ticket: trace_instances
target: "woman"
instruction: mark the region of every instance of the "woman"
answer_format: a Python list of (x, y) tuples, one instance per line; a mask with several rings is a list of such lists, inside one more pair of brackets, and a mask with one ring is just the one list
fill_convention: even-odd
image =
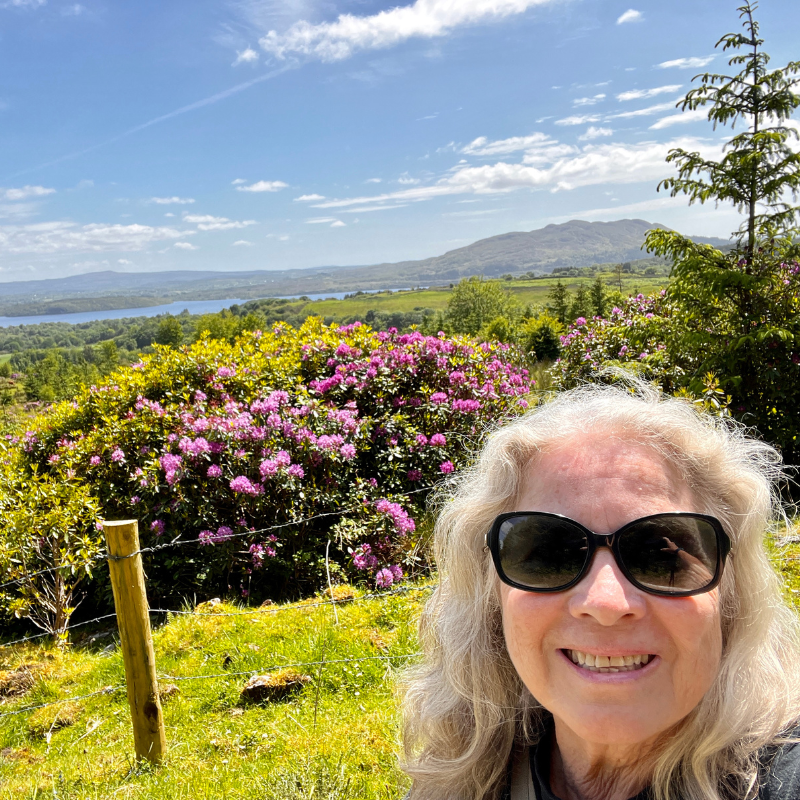
[(800, 642), (796, 618), (781, 600), (780, 583), (764, 552), (764, 531), (782, 513), (775, 488), (782, 475), (779, 454), (729, 420), (699, 414), (688, 402), (665, 397), (654, 389), (586, 386), (564, 394), (491, 434), (474, 467), (454, 480), (441, 504), (435, 534), (440, 583), (420, 622), (425, 659), (410, 679), (406, 696), (406, 770), (413, 779), (410, 800), (528, 800), (625, 800), (632, 797), (659, 800), (800, 799), (800, 751), (791, 735), (800, 718)]

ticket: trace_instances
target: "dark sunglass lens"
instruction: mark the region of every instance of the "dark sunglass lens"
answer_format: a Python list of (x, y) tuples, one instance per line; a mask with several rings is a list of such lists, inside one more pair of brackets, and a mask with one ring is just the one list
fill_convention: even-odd
[(706, 588), (713, 580), (717, 569), (718, 547), (715, 529), (706, 519), (677, 515), (673, 517), (658, 517), (640, 522), (624, 531), (619, 537), (619, 549), (621, 560), (631, 576), (644, 587), (662, 591), (680, 593)]
[(586, 535), (579, 527), (557, 517), (520, 515), (504, 521), (499, 530), (499, 552), (502, 569), (506, 576), (516, 583), (534, 589), (556, 589), (569, 584), (580, 572), (586, 560), (588, 547)]

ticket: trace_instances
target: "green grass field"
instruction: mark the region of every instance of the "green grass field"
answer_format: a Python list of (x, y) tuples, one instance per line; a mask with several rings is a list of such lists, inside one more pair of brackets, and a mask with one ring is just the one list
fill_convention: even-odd
[[(9, 800), (48, 798), (138, 798), (179, 800), (341, 798), (395, 799), (402, 796), (406, 781), (396, 766), (399, 737), (395, 693), (396, 677), (417, 651), (416, 620), (429, 588), (419, 583), (408, 592), (367, 600), (356, 598), (337, 605), (338, 625), (331, 604), (311, 605), (314, 601), (252, 610), (222, 603), (210, 612), (172, 616), (153, 632), (161, 687), (173, 684), (179, 692), (163, 702), (168, 747), (168, 757), (159, 769), (133, 765), (133, 742), (125, 690), (122, 658), (109, 635), (90, 644), (78, 642), (64, 653), (50, 646), (19, 645), (0, 651), (0, 694), (7, 694), (15, 676), (28, 671), (34, 686), (22, 696), (3, 696), (0, 713), (115, 687), (109, 693), (0, 718), (0, 799)], [(250, 705), (240, 703), (239, 692), (251, 672), (260, 674), (289, 664), (311, 679), (297, 696), (278, 702)]]
[[(444, 312), (451, 294), (450, 286), (359, 295), (341, 300), (318, 300), (307, 304), (303, 309), (304, 313), (339, 319), (363, 316), (370, 310), (390, 313), (429, 309)], [(559, 276), (548, 276), (542, 279), (526, 280), (515, 279), (504, 284), (522, 307), (530, 304), (534, 309), (544, 307), (548, 300), (548, 295)], [(669, 278), (625, 274), (622, 280), (622, 295), (650, 293), (665, 287)], [(582, 282), (588, 287), (594, 279), (584, 278), (561, 277), (562, 282), (573, 294)], [(599, 273), (610, 289), (619, 289), (613, 273)]]

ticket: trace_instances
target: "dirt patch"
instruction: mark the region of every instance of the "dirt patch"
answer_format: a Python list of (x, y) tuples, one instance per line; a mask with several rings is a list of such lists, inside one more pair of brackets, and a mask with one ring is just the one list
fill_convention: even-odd
[(313, 679), (309, 676), (290, 668), (286, 668), (268, 674), (253, 676), (241, 690), (240, 695), (242, 701), (258, 703), (263, 702), (273, 702), (282, 700), (298, 692)]
[(48, 734), (62, 728), (71, 726), (77, 722), (82, 710), (81, 706), (73, 702), (66, 702), (57, 705), (40, 708), (33, 712), (27, 723), (29, 733), (32, 737), (41, 738), (46, 738)]
[(8, 670), (0, 671), (0, 697), (18, 697), (23, 695), (29, 691), (35, 684), (36, 680), (36, 673), (41, 670), (41, 666), (36, 664), (23, 664), (12, 670)]

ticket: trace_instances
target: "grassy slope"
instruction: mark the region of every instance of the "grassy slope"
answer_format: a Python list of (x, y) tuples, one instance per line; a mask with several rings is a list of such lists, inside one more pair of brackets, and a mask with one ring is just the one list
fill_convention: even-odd
[[(181, 693), (163, 702), (169, 753), (161, 770), (131, 769), (132, 739), (125, 690), (0, 719), (0, 799), (141, 797), (156, 800), (338, 798), (372, 798), (386, 800), (402, 796), (405, 780), (396, 765), (398, 726), (394, 696), (395, 676), (416, 650), (416, 619), (428, 590), (415, 590), (404, 594), (350, 602), (338, 608), (338, 626), (331, 605), (304, 605), (248, 610), (226, 605), (216, 607), (237, 616), (196, 613), (172, 617), (154, 632), (157, 664), (162, 687), (173, 677), (224, 674), (208, 680), (174, 681)], [(83, 694), (125, 682), (120, 652), (102, 653), (109, 637), (91, 647), (77, 645), (64, 655), (48, 647), (20, 646), (0, 651), (4, 670), (27, 664), (39, 665), (38, 682), (24, 697), (9, 699), (0, 706), (0, 712)], [(271, 666), (354, 658), (366, 660), (297, 667), (312, 679), (295, 698), (261, 706), (240, 706), (238, 694), (248, 675), (227, 677), (225, 673), (265, 671)], [(47, 735), (58, 712), (72, 723)]]

